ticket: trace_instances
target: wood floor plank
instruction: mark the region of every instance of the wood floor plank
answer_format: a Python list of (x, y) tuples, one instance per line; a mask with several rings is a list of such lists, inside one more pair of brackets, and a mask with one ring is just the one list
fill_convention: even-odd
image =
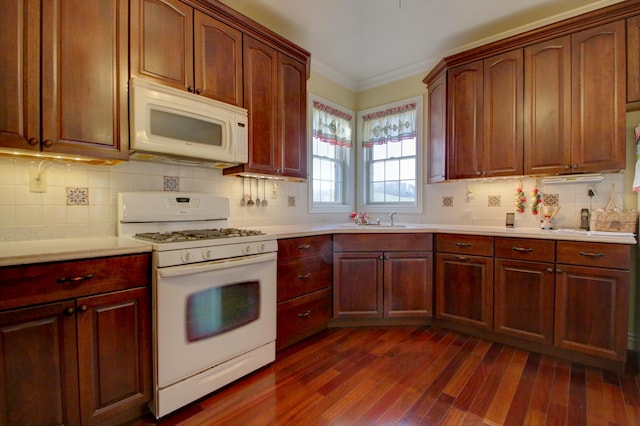
[(441, 329), (422, 327), (377, 327), (333, 329), (325, 331), (279, 353), (275, 362), (160, 420), (148, 415), (131, 422), (126, 426), (179, 426), (352, 425), (436, 425), (447, 426), (470, 425), (596, 425), (640, 425), (640, 395), (638, 376), (623, 375), (528, 352)]

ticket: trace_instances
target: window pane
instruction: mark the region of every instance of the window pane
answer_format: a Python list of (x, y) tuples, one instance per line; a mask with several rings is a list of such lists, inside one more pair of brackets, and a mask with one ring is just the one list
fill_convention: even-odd
[(387, 149), (386, 144), (382, 144), (384, 145), (374, 145), (374, 146), (370, 148), (366, 148), (366, 149), (370, 149), (372, 153), (372, 159), (374, 160), (378, 160), (387, 158)]
[(385, 179), (385, 166), (384, 162), (377, 162), (372, 164), (372, 176), (371, 180), (374, 182), (378, 182), (386, 180)]
[(381, 183), (374, 183), (371, 185), (371, 189), (370, 198), (373, 202), (385, 202), (384, 182)]
[(415, 158), (410, 158), (406, 159), (399, 160), (400, 168), (400, 172), (399, 179), (406, 180), (411, 179), (415, 180), (416, 176), (416, 169)]
[(386, 162), (386, 174), (385, 178), (387, 181), (394, 180), (399, 180), (400, 176), (399, 164), (400, 164), (398, 160), (390, 160)]
[(385, 202), (400, 202), (400, 187), (399, 182), (385, 182)]
[(398, 158), (402, 156), (402, 144), (399, 142), (391, 142), (386, 145), (388, 154), (387, 155), (388, 158)]
[(401, 142), (402, 146), (402, 155), (405, 156), (415, 156), (416, 154), (416, 139), (411, 139), (409, 140), (405, 140)]

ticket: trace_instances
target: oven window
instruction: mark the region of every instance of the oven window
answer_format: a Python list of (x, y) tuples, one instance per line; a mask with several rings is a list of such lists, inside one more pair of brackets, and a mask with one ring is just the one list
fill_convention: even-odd
[(171, 139), (181, 140), (220, 147), (223, 145), (222, 134), (223, 129), (221, 124), (207, 121), (159, 110), (152, 109), (150, 112), (150, 128), (151, 134)]
[(234, 329), (258, 319), (260, 302), (259, 281), (250, 281), (220, 287), (207, 289), (190, 295), (187, 300), (186, 318), (187, 336), (188, 341), (192, 342), (211, 337)]

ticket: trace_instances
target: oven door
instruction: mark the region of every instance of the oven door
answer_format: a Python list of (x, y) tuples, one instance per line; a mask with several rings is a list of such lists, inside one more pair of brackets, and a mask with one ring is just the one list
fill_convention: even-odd
[(276, 252), (197, 264), (156, 269), (154, 293), (154, 309), (156, 373), (157, 387), (162, 388), (275, 340), (276, 334)]

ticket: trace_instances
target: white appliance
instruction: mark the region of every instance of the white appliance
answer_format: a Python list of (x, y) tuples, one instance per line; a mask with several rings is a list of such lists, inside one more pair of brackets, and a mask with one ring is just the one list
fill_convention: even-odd
[(140, 79), (129, 80), (130, 147), (130, 159), (207, 167), (224, 168), (248, 162), (248, 113), (246, 109), (214, 100), (192, 93)]
[(208, 194), (171, 192), (129, 192), (118, 194), (118, 235), (149, 241), (153, 245), (152, 297), (153, 315), (152, 319), (154, 364), (154, 397), (149, 408), (159, 418), (275, 360), (276, 316), (277, 242), (274, 237), (258, 231), (227, 228), (229, 199)]

